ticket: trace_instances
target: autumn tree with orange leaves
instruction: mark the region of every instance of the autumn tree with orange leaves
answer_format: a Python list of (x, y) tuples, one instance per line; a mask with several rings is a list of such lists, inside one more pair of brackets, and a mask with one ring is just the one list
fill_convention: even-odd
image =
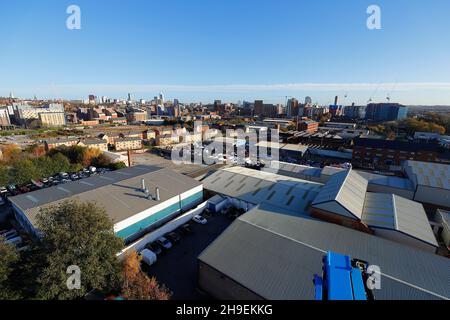
[(160, 285), (157, 281), (155, 277), (150, 278), (142, 272), (140, 266), (141, 258), (135, 251), (129, 254), (128, 254), (123, 263), (122, 286), (121, 285), (122, 294), (126, 299), (133, 300), (169, 300), (171, 296), (171, 292), (167, 289), (165, 285)]

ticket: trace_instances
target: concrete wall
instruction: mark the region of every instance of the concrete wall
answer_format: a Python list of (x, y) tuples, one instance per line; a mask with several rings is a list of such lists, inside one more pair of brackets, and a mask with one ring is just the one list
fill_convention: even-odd
[(450, 208), (450, 190), (442, 189), (438, 188), (434, 188), (427, 186), (419, 185), (415, 194), (414, 200), (420, 202), (427, 203), (448, 208)]
[(180, 216), (168, 222), (160, 228), (144, 236), (144, 237), (129, 245), (118, 254), (119, 258), (123, 258), (128, 252), (135, 251), (139, 252), (144, 249), (146, 244), (153, 242), (160, 237), (168, 233), (173, 231), (179, 227), (190, 221), (194, 216), (202, 213), (206, 207), (207, 202), (203, 202), (195, 208)]
[(143, 232), (154, 224), (162, 223), (169, 218), (178, 213), (182, 210), (186, 210), (191, 208), (199, 203), (203, 200), (203, 187), (200, 185), (179, 195), (171, 198), (150, 208), (128, 218), (115, 224), (114, 229), (118, 236), (125, 238), (131, 237), (133, 235)]
[(254, 293), (233, 280), (229, 278), (203, 262), (199, 261), (199, 265), (198, 280), (200, 289), (206, 292), (212, 296), (216, 299), (221, 300), (263, 300), (263, 298)]

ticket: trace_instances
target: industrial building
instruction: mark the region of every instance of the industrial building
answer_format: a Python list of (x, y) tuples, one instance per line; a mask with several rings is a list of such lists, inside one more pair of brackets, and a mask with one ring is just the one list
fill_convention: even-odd
[(380, 268), (380, 289), (372, 290), (375, 300), (395, 300), (450, 299), (450, 263), (448, 259), (372, 235), (341, 226), (314, 219), (308, 216), (267, 204), (261, 204), (237, 219), (208, 247), (198, 256), (199, 266), (199, 287), (217, 299), (250, 300), (262, 299), (275, 300), (315, 300), (314, 274), (322, 274), (323, 265), (322, 260), (329, 250), (365, 261)]
[(434, 163), (414, 161), (406, 161), (403, 167), (403, 171), (412, 183), (415, 191), (414, 196), (414, 200), (434, 206), (446, 208), (450, 208), (450, 165)]
[(135, 166), (61, 185), (36, 191), (10, 198), (17, 220), (25, 230), (34, 235), (39, 236), (36, 224), (36, 217), (41, 209), (57, 205), (66, 200), (74, 200), (94, 202), (105, 209), (107, 214), (114, 221), (114, 230), (117, 236), (129, 242), (139, 237), (148, 231), (175, 217), (183, 211), (194, 207), (203, 200), (203, 188), (201, 183), (193, 179), (165, 168), (150, 166)]
[(355, 140), (355, 144), (353, 150), (353, 159), (352, 163), (363, 168), (387, 168), (392, 165), (401, 165), (404, 161), (411, 160), (431, 162), (436, 161), (440, 153), (440, 148), (439, 144), (410, 142), (406, 141), (385, 140), (368, 138), (359, 138)]
[(362, 214), (362, 222), (375, 231), (375, 235), (401, 243), (426, 250), (432, 253), (436, 251), (438, 245), (429, 221), (422, 205), (419, 203), (392, 194), (374, 193), (367, 192), (365, 197), (363, 213)]
[[(269, 204), (275, 207), (290, 211), (294, 214), (304, 214), (320, 220), (336, 224), (381, 237), (433, 253), (437, 251), (438, 244), (425, 211), (421, 204), (396, 194), (385, 192), (369, 192), (370, 182), (356, 170), (327, 167), (322, 169), (283, 163), (279, 162), (279, 168), (272, 172), (260, 171), (239, 167), (226, 168), (218, 171), (203, 179), (203, 185), (209, 195), (219, 195), (228, 199), (235, 207), (242, 208), (247, 211), (260, 204)], [(395, 188), (388, 185), (385, 189), (390, 190)]]
[(267, 203), (285, 209), (302, 212), (307, 212), (307, 207), (317, 195), (322, 186), (321, 184), (295, 178), (288, 177), (268, 172), (254, 170), (241, 167), (231, 167), (216, 172), (202, 180), (203, 185), (205, 190), (212, 194), (218, 194), (229, 199), (235, 207), (241, 208), (248, 210), (261, 203)]

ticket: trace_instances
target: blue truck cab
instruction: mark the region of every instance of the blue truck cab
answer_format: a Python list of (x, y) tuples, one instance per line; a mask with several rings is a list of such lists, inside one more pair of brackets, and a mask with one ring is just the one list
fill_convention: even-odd
[(315, 300), (372, 300), (373, 298), (371, 292), (365, 285), (367, 276), (366, 271), (369, 264), (365, 261), (353, 259), (347, 256), (332, 252), (328, 252), (326, 256), (323, 259), (323, 273), (321, 278), (318, 274), (314, 276), (315, 295)]

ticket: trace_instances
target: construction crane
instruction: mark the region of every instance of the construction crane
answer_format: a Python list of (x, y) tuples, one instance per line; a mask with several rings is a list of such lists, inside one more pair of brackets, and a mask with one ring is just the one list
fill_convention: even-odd
[(381, 84), (378, 84), (375, 90), (372, 94), (367, 102), (368, 103), (374, 102), (373, 101), (373, 99), (377, 92), (378, 92), (380, 85)]
[(387, 93), (386, 101), (387, 100), (389, 103), (391, 99), (391, 94), (395, 89), (397, 85), (397, 81), (396, 80), (390, 92)]

